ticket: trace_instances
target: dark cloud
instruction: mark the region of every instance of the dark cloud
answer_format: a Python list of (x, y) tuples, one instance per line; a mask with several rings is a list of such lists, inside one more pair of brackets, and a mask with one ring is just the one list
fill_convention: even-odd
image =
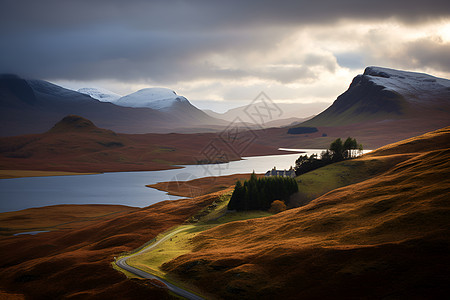
[(225, 1), (197, 0), (185, 1), (111, 0), (74, 0), (70, 1), (52, 0), (29, 1), (11, 0), (0, 0), (2, 8), (1, 21), (19, 28), (27, 29), (29, 25), (53, 28), (57, 26), (61, 28), (76, 28), (101, 23), (119, 23), (138, 29), (164, 28), (179, 29), (197, 29), (216, 27), (233, 27), (252, 23), (256, 24), (275, 23), (289, 24), (293, 22), (302, 24), (332, 22), (338, 19), (347, 18), (365, 19), (370, 18), (383, 18), (396, 17), (406, 22), (415, 22), (429, 18), (446, 17), (450, 12), (448, 1), (442, 0), (431, 0), (427, 1), (415, 0), (403, 1), (381, 0), (375, 1), (343, 0), (339, 1), (331, 0), (314, 1), (296, 0), (255, 0), (251, 1), (231, 0)]
[(441, 71), (450, 73), (450, 43), (445, 43), (438, 38), (424, 38), (405, 44), (403, 50), (403, 55), (399, 55), (398, 59), (402, 61), (405, 66), (413, 66), (418, 68), (422, 68), (426, 67), (435, 69)]
[[(449, 1), (388, 1), (384, 0), (374, 1), (269, 1), (155, 1), (139, 0), (135, 1), (109, 0), (92, 1), (80, 0), (76, 1), (44, 0), (36, 1), (0, 0), (0, 50), (0, 72), (12, 72), (27, 76), (50, 79), (67, 79), (84, 80), (109, 78), (124, 81), (131, 81), (139, 79), (150, 79), (157, 82), (173, 82), (198, 78), (225, 78), (258, 77), (271, 79), (285, 83), (316, 78), (317, 74), (311, 69), (321, 63), (328, 72), (334, 72), (337, 63), (322, 55), (306, 54), (297, 68), (275, 67), (264, 69), (254, 65), (251, 53), (263, 53), (276, 47), (278, 42), (292, 33), (293, 28), (306, 27), (312, 24), (330, 24), (344, 19), (361, 20), (394, 18), (400, 22), (417, 23), (450, 15)], [(231, 65), (213, 65), (207, 59), (215, 54), (238, 59)], [(421, 53), (420, 46), (410, 47), (410, 54), (419, 58), (425, 63), (433, 59)], [(432, 48), (433, 53), (445, 56), (439, 48)]]

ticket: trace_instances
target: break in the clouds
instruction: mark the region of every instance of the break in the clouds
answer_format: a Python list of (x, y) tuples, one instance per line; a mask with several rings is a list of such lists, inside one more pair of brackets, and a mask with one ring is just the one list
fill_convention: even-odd
[(119, 93), (124, 94), (145, 86), (164, 86), (172, 88), (192, 99), (234, 101), (251, 99), (262, 89), (277, 101), (331, 101), (347, 87), (352, 77), (368, 65), (375, 65), (428, 72), (439, 76), (450, 77), (450, 6), (447, 1), (331, 1), (175, 1), (38, 1), (0, 0), (1, 7), (0, 16), (0, 71), (59, 82), (86, 84), (94, 82)]

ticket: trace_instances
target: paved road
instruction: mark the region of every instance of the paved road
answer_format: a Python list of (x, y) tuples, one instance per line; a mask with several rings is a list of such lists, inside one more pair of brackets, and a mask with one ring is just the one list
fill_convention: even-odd
[(122, 258), (116, 261), (116, 265), (125, 270), (143, 278), (159, 280), (161, 282), (170, 290), (176, 294), (191, 300), (202, 300), (203, 298), (172, 284), (157, 276), (146, 272), (131, 266), (127, 264), (127, 259), (128, 259), (134, 256), (150, 250), (179, 232), (186, 229), (180, 229), (173, 232), (163, 238), (150, 246), (143, 249), (137, 252), (130, 256)]

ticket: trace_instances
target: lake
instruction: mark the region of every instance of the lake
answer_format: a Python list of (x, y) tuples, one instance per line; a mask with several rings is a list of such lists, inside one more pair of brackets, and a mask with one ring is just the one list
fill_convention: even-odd
[[(164, 200), (172, 200), (180, 198), (152, 188), (145, 187), (145, 185), (169, 181), (182, 181), (211, 176), (218, 176), (253, 172), (264, 173), (275, 166), (279, 169), (287, 169), (295, 165), (295, 161), (301, 154), (286, 154), (282, 155), (247, 157), (241, 160), (222, 164), (194, 165), (187, 165), (180, 169), (157, 171), (133, 172), (116, 172), (92, 175), (55, 176), (45, 177), (34, 177), (10, 179), (0, 179), (0, 212), (16, 211), (28, 208), (62, 204), (114, 204), (138, 207), (145, 207)], [(315, 153), (319, 153), (323, 150), (311, 149), (297, 149), (305, 152), (309, 155)]]

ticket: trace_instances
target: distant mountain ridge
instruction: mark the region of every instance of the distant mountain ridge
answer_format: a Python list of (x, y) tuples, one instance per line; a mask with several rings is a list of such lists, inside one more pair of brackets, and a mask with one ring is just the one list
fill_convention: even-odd
[[(329, 106), (329, 103), (321, 102), (315, 103), (275, 103), (281, 113), (272, 115), (267, 125), (276, 124), (275, 126), (288, 125), (295, 122), (302, 122), (313, 117), (321, 112)], [(218, 113), (211, 110), (202, 110), (213, 117), (231, 122), (238, 118), (247, 123), (254, 123), (254, 121), (250, 115), (246, 112), (247, 110), (252, 111), (251, 106), (258, 106), (258, 103), (254, 103), (242, 106), (231, 109), (224, 113)]]
[(129, 107), (119, 106), (109, 102), (102, 102), (87, 95), (76, 91), (70, 90), (42, 80), (24, 79), (14, 75), (0, 75), (0, 136), (9, 136), (25, 134), (41, 133), (47, 131), (58, 121), (68, 115), (81, 115), (91, 120), (100, 127), (124, 133), (150, 133), (189, 132), (190, 130), (209, 131), (225, 126), (226, 122), (209, 116), (186, 101), (182, 107), (177, 103), (170, 110), (161, 110), (144, 107)]

